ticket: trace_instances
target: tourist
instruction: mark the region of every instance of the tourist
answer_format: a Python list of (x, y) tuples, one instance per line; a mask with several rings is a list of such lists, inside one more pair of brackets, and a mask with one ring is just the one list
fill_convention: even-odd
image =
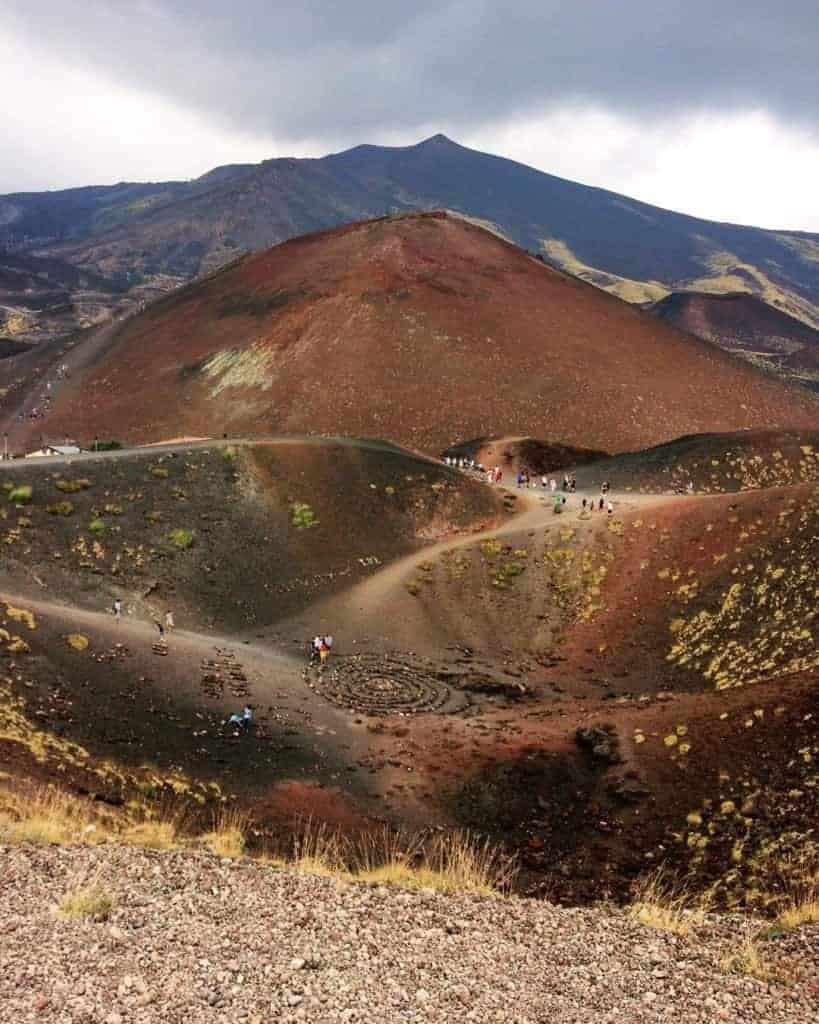
[(122, 615), (122, 602), (120, 598), (116, 598), (113, 603), (113, 612), (115, 619), (120, 620)]
[(165, 626), (168, 631), (173, 630), (175, 625), (172, 611), (168, 610), (165, 615)]

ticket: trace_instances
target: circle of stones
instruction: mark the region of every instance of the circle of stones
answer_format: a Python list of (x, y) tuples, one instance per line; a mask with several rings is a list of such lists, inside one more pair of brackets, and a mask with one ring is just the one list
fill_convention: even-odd
[(409, 664), (392, 655), (357, 655), (347, 659), (337, 659), (316, 676), (312, 682), (313, 689), (330, 702), (369, 715), (402, 715), (437, 711), (445, 704), (449, 696), (448, 688), (428, 675), (422, 668)]

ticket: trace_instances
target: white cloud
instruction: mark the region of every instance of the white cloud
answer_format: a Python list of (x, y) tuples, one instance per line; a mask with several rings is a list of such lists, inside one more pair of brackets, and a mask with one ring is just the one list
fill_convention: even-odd
[(209, 122), (201, 113), (188, 110), (164, 97), (129, 88), (99, 74), (55, 60), (53, 56), (10, 36), (0, 28), (0, 91), (3, 97), (2, 146), (0, 150), (0, 192), (45, 190), (80, 185), (105, 184), (123, 180), (164, 180), (194, 177), (219, 164), (258, 161), (270, 156), (274, 141), (224, 129)]
[(558, 176), (618, 192), (664, 208), (710, 219), (767, 227), (819, 231), (819, 140), (812, 134), (782, 125), (764, 111), (722, 116), (702, 114), (672, 119), (656, 125), (597, 110), (569, 109), (515, 122), (485, 127), (461, 139), (465, 144), (502, 154)]

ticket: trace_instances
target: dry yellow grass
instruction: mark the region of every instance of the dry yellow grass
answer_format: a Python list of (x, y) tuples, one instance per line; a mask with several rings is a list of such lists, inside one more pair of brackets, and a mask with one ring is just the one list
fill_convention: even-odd
[(636, 888), (633, 901), (629, 908), (630, 915), (644, 925), (684, 936), (703, 923), (708, 907), (707, 897), (702, 896), (694, 900), (688, 891), (668, 880), (661, 869), (646, 876), (640, 880)]
[(115, 906), (114, 898), (96, 886), (91, 886), (77, 889), (67, 894), (60, 903), (58, 909), (58, 916), (65, 919), (80, 919), (91, 918), (98, 921), (106, 920)]
[(819, 864), (809, 859), (791, 858), (789, 876), (791, 880), (788, 899), (778, 915), (776, 922), (779, 927), (789, 930), (803, 925), (819, 923)]
[(172, 820), (160, 819), (158, 820), (147, 820), (127, 827), (118, 837), (123, 843), (155, 849), (172, 849), (182, 844), (178, 831), (177, 824)]
[(782, 963), (774, 964), (766, 956), (760, 944), (759, 935), (749, 932), (744, 936), (740, 942), (723, 957), (720, 964), (721, 968), (727, 973), (751, 977), (766, 983), (776, 983), (785, 985), (793, 983), (799, 975), (799, 970)]
[(248, 819), (246, 815), (236, 810), (223, 808), (218, 811), (214, 818), (212, 830), (202, 836), (202, 840), (215, 855), (226, 858), (237, 859), (244, 854), (246, 846), (246, 832), (248, 825)]
[(0, 837), (7, 842), (33, 843), (40, 845), (73, 845), (79, 843), (95, 843), (106, 841), (107, 829), (102, 821), (92, 813), (87, 803), (62, 792), (46, 788), (39, 788), (29, 793), (20, 793), (5, 789), (0, 792)]
[(348, 873), (346, 855), (348, 851), (348, 844), (339, 832), (322, 823), (309, 818), (299, 826), (293, 836), (290, 862), (295, 869), (303, 873), (327, 876), (342, 876)]

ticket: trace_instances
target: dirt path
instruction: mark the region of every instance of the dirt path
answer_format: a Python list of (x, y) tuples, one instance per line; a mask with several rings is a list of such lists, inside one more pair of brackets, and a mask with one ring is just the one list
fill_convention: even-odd
[[(385, 613), (393, 597), (406, 594), (405, 585), (422, 564), (433, 562), (442, 555), (492, 539), (543, 531), (557, 525), (580, 524), (593, 535), (606, 529), (609, 517), (606, 512), (595, 511), (590, 519), (581, 519), (583, 497), (596, 500), (600, 495), (581, 491), (568, 495), (565, 511), (558, 515), (553, 512), (554, 499), (550, 492), (505, 488), (507, 492), (515, 495), (521, 507), (518, 513), (500, 526), (477, 532), (464, 533), (425, 547), (389, 565), (344, 593), (316, 604), (288, 622), (288, 628), (311, 636), (311, 621), (337, 621), (337, 631), (359, 641), (378, 632), (389, 646), (390, 615)], [(655, 508), (690, 499), (678, 496), (633, 494), (624, 492), (613, 492), (608, 494), (617, 514), (641, 508)], [(411, 636), (403, 635), (401, 641), (410, 647), (414, 646)], [(397, 627), (401, 624), (393, 620), (392, 625)]]

